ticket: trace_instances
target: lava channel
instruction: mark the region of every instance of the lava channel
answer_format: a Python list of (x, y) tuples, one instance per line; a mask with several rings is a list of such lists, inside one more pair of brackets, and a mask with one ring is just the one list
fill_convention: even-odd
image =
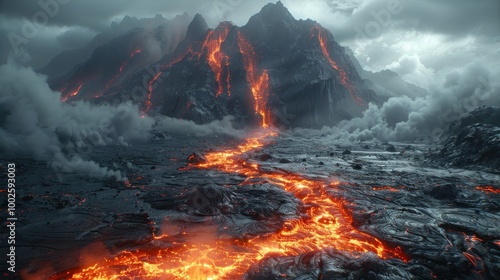
[(77, 96), (84, 84), (83, 83), (79, 85), (74, 91), (69, 93), (65, 95), (61, 99), (62, 102), (66, 102), (69, 98), (76, 96)]
[(335, 69), (340, 75), (340, 80), (342, 84), (348, 91), (351, 97), (358, 105), (363, 106), (364, 104), (363, 100), (357, 95), (355, 86), (351, 82), (346, 72), (342, 68), (338, 66), (336, 62), (332, 59), (328, 50), (328, 40), (325, 35), (326, 31), (321, 27), (315, 26), (312, 30), (312, 35), (317, 37), (320, 44), (321, 50), (323, 55), (334, 70)]
[[(291, 193), (306, 205), (313, 205), (307, 208), (308, 218), (286, 221), (281, 230), (268, 236), (257, 237), (245, 241), (220, 237), (209, 227), (196, 229), (198, 236), (186, 239), (186, 243), (170, 245), (166, 248), (150, 252), (146, 251), (126, 252), (88, 267), (72, 275), (70, 279), (127, 279), (131, 277), (138, 279), (239, 279), (248, 269), (253, 264), (269, 255), (292, 256), (307, 252), (329, 248), (353, 252), (373, 252), (383, 259), (392, 258), (406, 259), (400, 248), (389, 248), (376, 238), (355, 229), (352, 225), (352, 219), (343, 209), (342, 205), (349, 202), (331, 196), (327, 191), (336, 187), (340, 182), (314, 179), (294, 173), (276, 172), (263, 169), (256, 163), (243, 160), (243, 155), (249, 152), (260, 148), (277, 136), (277, 132), (271, 128), (263, 128), (247, 139), (240, 145), (234, 148), (206, 154), (207, 163), (189, 165), (185, 170), (196, 169), (213, 169), (233, 174), (244, 175), (247, 182), (266, 181), (279, 186)], [(168, 241), (173, 236), (164, 235), (155, 237), (156, 240)], [(250, 183), (243, 182), (240, 187), (244, 187)]]

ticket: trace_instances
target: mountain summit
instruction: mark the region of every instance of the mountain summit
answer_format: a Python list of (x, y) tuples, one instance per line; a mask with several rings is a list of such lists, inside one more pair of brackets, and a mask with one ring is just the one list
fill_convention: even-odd
[[(163, 114), (171, 117), (187, 119), (199, 123), (207, 123), (232, 114), (240, 124), (276, 125), (287, 127), (320, 127), (334, 124), (341, 120), (359, 116), (369, 103), (375, 99), (374, 92), (368, 89), (345, 50), (336, 42), (330, 32), (312, 20), (296, 20), (279, 0), (276, 4), (267, 4), (242, 27), (238, 27), (229, 22), (220, 23), (215, 29), (209, 29), (203, 17), (197, 14), (189, 25), (184, 40), (178, 44), (176, 50), (128, 77), (121, 77), (114, 87), (105, 89), (100, 102), (131, 99), (139, 104), (145, 114)], [(69, 101), (82, 98), (78, 93), (67, 97)]]

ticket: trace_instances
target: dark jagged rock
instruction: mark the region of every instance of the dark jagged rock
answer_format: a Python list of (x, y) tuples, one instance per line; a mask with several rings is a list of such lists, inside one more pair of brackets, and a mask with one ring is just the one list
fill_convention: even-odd
[(200, 164), (207, 163), (208, 161), (205, 156), (199, 153), (194, 153), (190, 155), (187, 160), (189, 164)]
[(282, 159), (278, 162), (284, 164), (291, 163), (291, 161), (287, 159)]
[(105, 44), (96, 47), (89, 58), (81, 64), (75, 66), (72, 70), (60, 77), (55, 78), (50, 81), (51, 88), (61, 92), (63, 98), (68, 97), (67, 101), (78, 100), (87, 100), (91, 99), (97, 102), (121, 102), (129, 100), (135, 101), (133, 96), (121, 95), (121, 87), (125, 85), (131, 77), (158, 61), (164, 56), (174, 51), (178, 45), (185, 37), (186, 27), (174, 22), (170, 24), (164, 24), (147, 28), (136, 28), (118, 36)]
[(424, 192), (429, 195), (436, 199), (442, 200), (447, 199), (452, 200), (456, 198), (459, 192), (458, 188), (454, 185), (450, 184), (446, 184), (448, 185), (434, 186), (430, 188), (425, 191)]
[(362, 165), (360, 163), (356, 163), (352, 165), (352, 168), (356, 170), (361, 170), (362, 169)]
[(352, 152), (348, 149), (345, 150), (341, 153), (344, 155), (352, 154)]
[[(159, 113), (171, 117), (191, 120), (199, 124), (208, 123), (228, 115), (236, 115), (238, 124), (251, 125), (260, 123), (261, 116), (255, 112), (252, 89), (247, 74), (251, 71), (256, 81), (266, 74), (268, 78), (262, 80), (266, 85), (260, 85), (259, 93), (264, 95), (269, 115), (273, 124), (285, 127), (314, 127), (331, 126), (342, 120), (361, 115), (367, 104), (376, 98), (373, 91), (368, 89), (343, 47), (338, 44), (331, 33), (312, 20), (296, 20), (280, 2), (268, 4), (242, 27), (237, 27), (228, 22), (221, 23), (214, 29), (208, 29), (205, 21), (201, 15), (196, 15), (189, 26), (184, 38), (172, 53), (163, 53), (163, 57), (153, 57), (141, 53), (128, 63), (118, 78), (113, 79), (132, 51), (122, 47), (117, 53), (116, 45), (130, 45), (127, 40), (100, 48), (77, 72), (69, 74), (54, 87), (62, 86), (69, 79), (71, 83), (66, 91), (72, 93), (83, 85), (77, 96), (70, 99), (90, 98), (89, 93), (105, 93), (96, 102), (120, 102), (131, 100), (139, 104), (141, 108), (151, 114)], [(248, 60), (252, 61), (253, 70), (248, 69)], [(208, 53), (217, 44), (215, 52)], [(244, 57), (244, 53), (250, 54), (252, 58)]]
[(443, 144), (443, 148), (437, 153), (432, 154), (431, 158), (449, 165), (458, 166), (479, 166), (498, 171), (500, 170), (500, 108), (496, 107), (482, 107), (474, 110), (460, 119), (451, 123), (448, 130), (444, 135)]
[(396, 147), (395, 149), (394, 145), (389, 145), (386, 149), (386, 151), (391, 152), (397, 152)]
[(175, 188), (169, 189), (168, 193), (162, 192), (151, 192), (144, 196), (144, 200), (151, 205), (154, 209), (165, 210), (174, 210), (183, 212), (198, 216), (216, 216), (227, 223), (229, 229), (224, 233), (240, 238), (260, 235), (280, 230), (284, 222), (287, 218), (298, 217), (301, 204), (294, 196), (272, 185), (260, 185), (249, 188), (228, 188), (224, 186), (214, 185), (196, 186), (192, 191), (186, 194), (181, 189)]
[(165, 35), (164, 37), (171, 41), (172, 45), (164, 45), (165, 50), (172, 51), (175, 47), (177, 43), (181, 40), (190, 20), (189, 14), (185, 13), (170, 20), (157, 13), (154, 17), (140, 19), (126, 15), (120, 23), (113, 22), (108, 30), (98, 34), (86, 45), (79, 48), (66, 50), (51, 59), (49, 63), (39, 70), (39, 72), (49, 77), (49, 81), (54, 81), (54, 79), (63, 76), (69, 72), (71, 72), (73, 68), (78, 67), (86, 61), (98, 47), (108, 44), (112, 40), (124, 35), (131, 30), (139, 28), (150, 29), (161, 27), (161, 34), (159, 33), (156, 35)]
[(273, 157), (269, 154), (265, 153), (266, 154), (263, 154), (258, 157), (260, 161), (267, 161)]
[(432, 272), (428, 269), (418, 264), (406, 264), (400, 260), (394, 260), (384, 261), (373, 254), (352, 254), (330, 249), (325, 250), (301, 254), (297, 256), (283, 257), (275, 257), (271, 256), (252, 266), (246, 274), (245, 279), (301, 279), (398, 279), (402, 280), (407, 279), (433, 279)]
[(187, 29), (186, 35), (186, 39), (191, 40), (199, 40), (208, 29), (208, 26), (205, 20), (202, 15), (198, 14), (196, 14), (193, 19), (192, 21), (189, 25)]

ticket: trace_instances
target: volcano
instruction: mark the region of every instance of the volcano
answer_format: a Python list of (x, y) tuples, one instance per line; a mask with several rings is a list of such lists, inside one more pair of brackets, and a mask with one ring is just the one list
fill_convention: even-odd
[[(344, 48), (337, 43), (331, 33), (313, 20), (296, 20), (281, 2), (265, 5), (259, 13), (251, 17), (246, 25), (239, 27), (229, 22), (222, 22), (214, 29), (210, 29), (201, 15), (197, 14), (189, 25), (184, 37), (173, 52), (153, 63), (140, 51), (141, 47), (119, 49), (114, 54), (114, 48), (124, 45), (119, 39), (97, 50), (94, 57), (74, 72), (70, 87), (64, 87), (64, 81), (52, 85), (56, 88), (60, 87), (64, 93), (63, 101), (83, 99), (90, 95), (99, 102), (111, 102), (131, 100), (139, 104), (145, 114), (159, 114), (193, 121), (199, 124), (219, 120), (228, 115), (235, 116), (237, 122), (246, 125), (258, 124), (275, 125), (283, 127), (320, 127), (334, 124), (341, 120), (359, 116), (369, 103), (377, 99), (374, 92), (368, 88), (360, 77)], [(104, 75), (107, 79), (94, 79), (92, 75)], [(126, 36), (138, 37), (132, 33)]]
[[(14, 158), (0, 159), (0, 168), (9, 176), (8, 197), (0, 202), (11, 216), (7, 220), (17, 228), (0, 232), (0, 239), (15, 239), (17, 248), (3, 246), (15, 270), (1, 275), (6, 279), (303, 279), (500, 279), (500, 188), (498, 184), (500, 107), (479, 108), (451, 124), (441, 136), (433, 135), (403, 143), (395, 139), (352, 137), (348, 121), (321, 130), (287, 128), (329, 126), (357, 116), (372, 117), (375, 106), (367, 105), (380, 100), (371, 89), (390, 81), (394, 90), (408, 85), (394, 72), (365, 73), (350, 57), (353, 53), (337, 44), (331, 32), (312, 20), (296, 20), (280, 1), (265, 6), (242, 27), (225, 21), (210, 29), (200, 13), (180, 29), (162, 25), (132, 30), (95, 49), (90, 58), (65, 75), (51, 81), (52, 88), (60, 91), (60, 95), (49, 89), (44, 78), (31, 70), (0, 67), (1, 77), (14, 77), (0, 87), (9, 94), (0, 100), (0, 151), (15, 150)], [(376, 129), (397, 124), (381, 118), (371, 125)], [(25, 86), (17, 81), (29, 73), (34, 86)], [(377, 79), (368, 87), (362, 77), (371, 76)], [(48, 99), (40, 98), (44, 88)], [(395, 95), (389, 89), (384, 98)]]

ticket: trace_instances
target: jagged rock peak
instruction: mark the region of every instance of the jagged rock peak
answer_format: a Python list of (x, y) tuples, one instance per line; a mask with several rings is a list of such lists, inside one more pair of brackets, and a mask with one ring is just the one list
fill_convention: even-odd
[(208, 30), (208, 26), (205, 20), (201, 14), (196, 14), (191, 22), (188, 27), (186, 35), (186, 38), (191, 39), (197, 39), (201, 36)]
[(259, 13), (251, 17), (249, 21), (258, 20), (266, 22), (290, 21), (295, 21), (295, 19), (288, 9), (283, 5), (281, 1), (277, 1), (275, 4), (271, 3), (264, 6)]

